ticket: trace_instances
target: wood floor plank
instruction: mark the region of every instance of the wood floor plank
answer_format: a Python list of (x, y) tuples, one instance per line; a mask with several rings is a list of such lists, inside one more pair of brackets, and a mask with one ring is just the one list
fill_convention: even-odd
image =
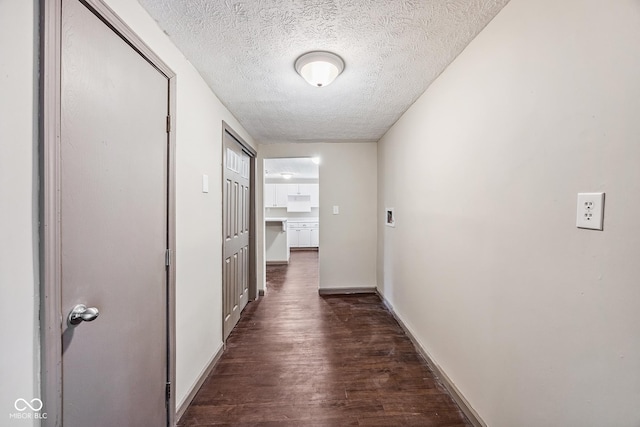
[(403, 331), (376, 295), (318, 296), (318, 251), (294, 251), (289, 266), (267, 266), (267, 294), (258, 301), (249, 304), (237, 326), (228, 338), (226, 350), (179, 422), (178, 426), (342, 426), (355, 425), (378, 426), (423, 426), (450, 427), (471, 426), (441, 383), (436, 379)]

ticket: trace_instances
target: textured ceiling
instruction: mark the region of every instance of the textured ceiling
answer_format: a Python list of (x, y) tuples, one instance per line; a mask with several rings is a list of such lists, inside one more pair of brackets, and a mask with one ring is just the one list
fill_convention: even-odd
[(319, 169), (318, 165), (312, 162), (311, 158), (278, 158), (276, 159), (264, 159), (264, 166), (265, 176), (268, 178), (281, 179), (281, 173), (292, 173), (294, 178), (299, 179), (319, 179)]
[[(201, 74), (213, 91), (258, 142), (327, 141), (377, 141), (445, 68), (503, 7), (509, 0), (259, 0), (247, 1), (225, 0), (138, 0)], [(328, 50), (340, 55), (346, 63), (345, 71), (329, 86), (317, 88), (306, 83), (294, 70), (294, 62), (301, 54), (315, 50)]]

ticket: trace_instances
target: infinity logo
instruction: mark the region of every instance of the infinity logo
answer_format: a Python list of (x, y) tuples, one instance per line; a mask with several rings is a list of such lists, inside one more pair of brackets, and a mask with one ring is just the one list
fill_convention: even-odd
[(14, 406), (18, 411), (25, 411), (28, 407), (33, 411), (39, 411), (43, 408), (43, 403), (40, 399), (36, 398), (32, 399), (30, 402), (22, 398), (20, 398), (15, 401)]

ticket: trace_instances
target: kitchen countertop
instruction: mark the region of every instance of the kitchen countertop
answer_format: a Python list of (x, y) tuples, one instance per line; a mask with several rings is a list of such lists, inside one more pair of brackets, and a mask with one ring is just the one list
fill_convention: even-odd
[(288, 222), (294, 222), (298, 223), (303, 222), (319, 222), (319, 219), (317, 218), (288, 218)]
[(265, 222), (285, 222), (289, 220), (288, 218), (281, 217), (277, 217), (275, 218), (265, 218)]

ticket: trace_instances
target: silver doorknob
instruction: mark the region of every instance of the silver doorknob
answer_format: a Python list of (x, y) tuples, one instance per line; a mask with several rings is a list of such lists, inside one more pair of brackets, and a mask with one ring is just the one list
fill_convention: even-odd
[(69, 314), (68, 318), (68, 322), (69, 326), (75, 326), (79, 324), (84, 321), (89, 322), (94, 320), (98, 317), (99, 313), (98, 309), (94, 307), (88, 308), (83, 304), (78, 304), (73, 308)]

